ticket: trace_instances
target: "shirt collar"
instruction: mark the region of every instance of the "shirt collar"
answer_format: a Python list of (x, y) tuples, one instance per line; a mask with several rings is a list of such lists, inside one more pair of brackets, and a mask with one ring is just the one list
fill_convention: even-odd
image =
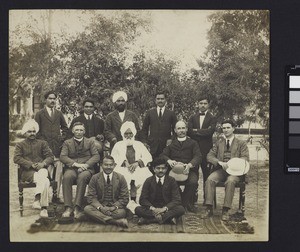
[(177, 140), (180, 142), (182, 142), (186, 140), (188, 138), (186, 136), (182, 138), (177, 137)]
[(84, 113), (85, 118), (88, 120), (88, 118), (90, 115), (91, 119), (93, 118), (93, 114), (89, 115), (85, 114), (87, 113)]
[(51, 110), (53, 109), (54, 112), (54, 107), (52, 108), (48, 108), (50, 107), (46, 106), (45, 107), (49, 115), (51, 115)]
[(164, 113), (165, 107), (165, 106), (161, 108), (161, 107), (157, 106), (157, 112), (159, 115), (160, 109), (162, 110), (162, 115)]
[(74, 140), (80, 142), (83, 140), (83, 137), (79, 139), (76, 139), (74, 136)]
[(227, 141), (228, 139), (230, 144), (230, 146), (235, 136), (233, 134), (230, 138), (226, 138), (225, 136), (226, 143)]
[[(164, 184), (165, 174), (164, 176), (160, 178), (162, 184)], [(158, 183), (159, 179), (159, 177), (155, 176), (156, 180), (156, 183)]]

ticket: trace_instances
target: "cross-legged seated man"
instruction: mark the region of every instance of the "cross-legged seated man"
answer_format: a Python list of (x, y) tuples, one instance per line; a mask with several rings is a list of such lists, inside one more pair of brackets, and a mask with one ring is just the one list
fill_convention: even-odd
[[(69, 217), (74, 214), (74, 218), (79, 218), (82, 216), (83, 198), (85, 193), (86, 187), (95, 171), (94, 168), (95, 165), (100, 159), (97, 149), (93, 140), (88, 138), (84, 137), (85, 131), (84, 124), (80, 122), (76, 122), (73, 126), (72, 130), (74, 137), (65, 141), (63, 145), (60, 157), (61, 162), (66, 165), (66, 169), (63, 176), (63, 194), (64, 198), (65, 210), (62, 217)], [(76, 182), (77, 187), (76, 190), (75, 202), (74, 203), (75, 207), (73, 213), (72, 194), (72, 185)]]
[(153, 161), (151, 165), (155, 175), (152, 176), (146, 179), (142, 189), (142, 193), (140, 199), (140, 206), (135, 209), (136, 213), (140, 218), (138, 222), (139, 225), (155, 222), (161, 224), (169, 222), (174, 223), (174, 219), (172, 218), (177, 218), (181, 216), (185, 213), (185, 210), (181, 203), (181, 198), (179, 190), (177, 183), (174, 178), (169, 176), (166, 174), (168, 169), (164, 160), (158, 158)]
[(123, 140), (116, 143), (112, 151), (111, 156), (114, 157), (115, 161), (117, 165), (115, 171), (123, 175), (125, 178), (130, 189), (131, 199), (138, 202), (144, 181), (152, 175), (147, 166), (152, 160), (152, 156), (142, 142), (135, 140), (135, 136), (137, 131), (133, 122), (128, 121), (123, 123), (120, 130)]
[(128, 223), (126, 219), (126, 212), (125, 208), (128, 203), (129, 199), (129, 194), (126, 180), (125, 180), (124, 176), (114, 171), (114, 169), (116, 166), (115, 162), (112, 156), (104, 156), (102, 167), (103, 171), (96, 174), (91, 178), (88, 188), (88, 192), (87, 196), (89, 205), (87, 205), (84, 209), (85, 214), (92, 219), (96, 221), (104, 224), (108, 224), (115, 225), (123, 227), (128, 227)]
[(222, 128), (225, 138), (218, 140), (210, 151), (207, 156), (207, 161), (213, 164), (216, 168), (216, 170), (210, 174), (205, 183), (205, 193), (206, 197), (205, 201), (206, 209), (201, 213), (201, 218), (207, 218), (213, 215), (213, 203), (216, 185), (219, 182), (225, 182), (225, 195), (222, 214), (222, 221), (229, 221), (229, 215), (228, 211), (231, 207), (235, 189), (235, 185), (240, 181), (240, 177), (231, 175), (226, 172), (228, 168), (227, 162), (232, 158), (238, 158), (245, 159), (247, 162), (249, 159), (249, 151), (246, 142), (238, 139), (233, 133), (235, 128), (233, 121), (229, 120), (222, 121)]
[(33, 209), (41, 209), (40, 216), (43, 217), (48, 217), (47, 208), (49, 204), (49, 190), (50, 182), (48, 178), (48, 172), (47, 167), (54, 162), (54, 156), (47, 142), (43, 140), (36, 139), (36, 134), (39, 130), (39, 126), (35, 120), (31, 120), (24, 124), (22, 131), (26, 138), (25, 140), (17, 144), (15, 148), (14, 159), (15, 164), (19, 164), (22, 170), (21, 177), (22, 181), (28, 182), (32, 182), (36, 183), (35, 194), (35, 200), (33, 204)]

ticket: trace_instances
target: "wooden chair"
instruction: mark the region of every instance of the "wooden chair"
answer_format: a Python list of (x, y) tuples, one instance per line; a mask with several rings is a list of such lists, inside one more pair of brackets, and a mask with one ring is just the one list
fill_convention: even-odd
[[(21, 176), (22, 170), (19, 165), (17, 165), (18, 177), (18, 184), (19, 198), (19, 202), (20, 208), (19, 209), (21, 218), (23, 215), (23, 204), (24, 198), (23, 193), (23, 189), (28, 188), (35, 188), (36, 186), (36, 184), (32, 182), (25, 182), (21, 180)], [(53, 193), (52, 202), (54, 202), (54, 212), (56, 208), (56, 207), (57, 191), (57, 182), (52, 178), (56, 178), (55, 177), (56, 168), (54, 166), (53, 175), (51, 179), (50, 177), (50, 186), (52, 187)]]
[[(239, 188), (239, 210), (243, 215), (245, 211), (245, 191), (247, 182), (246, 177), (246, 175), (242, 175), (244, 176), (240, 176), (240, 183), (239, 181), (236, 185), (236, 188)], [(216, 190), (218, 187), (225, 188), (225, 182), (220, 182), (216, 184)], [(208, 163), (208, 166), (211, 172), (211, 173), (215, 170), (214, 166), (210, 163)], [(214, 202), (214, 207), (216, 210), (217, 202), (216, 191), (215, 189)]]

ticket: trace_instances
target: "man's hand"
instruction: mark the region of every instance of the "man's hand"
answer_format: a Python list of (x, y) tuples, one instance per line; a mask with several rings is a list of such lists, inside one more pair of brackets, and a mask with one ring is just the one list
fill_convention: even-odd
[(160, 215), (167, 211), (167, 208), (165, 207), (161, 207), (163, 208), (152, 208), (152, 211), (155, 216), (158, 215)]
[(104, 214), (110, 216), (112, 215), (112, 213), (111, 209), (115, 207), (111, 207), (103, 206), (102, 208), (101, 206), (99, 210)]
[(174, 160), (169, 159), (167, 162), (170, 166), (172, 169), (176, 164), (177, 162)]
[(34, 169), (39, 170), (42, 168), (44, 168), (45, 164), (46, 163), (37, 162), (39, 163), (36, 163), (32, 164), (32, 166)]
[(97, 139), (95, 140), (102, 141), (100, 142), (104, 141), (104, 136), (102, 134), (98, 134), (95, 138)]
[(138, 162), (136, 162), (130, 165), (129, 166), (128, 168), (129, 172), (134, 173), (134, 172), (139, 166)]
[(197, 132), (199, 130), (194, 128), (192, 130), (193, 132)]
[(193, 166), (191, 163), (189, 163), (185, 165), (185, 169), (183, 170), (183, 174), (187, 175), (188, 174), (189, 174), (190, 169), (194, 167)]
[(228, 168), (228, 164), (226, 162), (218, 161), (218, 164), (222, 166), (223, 170), (225, 170), (225, 172)]

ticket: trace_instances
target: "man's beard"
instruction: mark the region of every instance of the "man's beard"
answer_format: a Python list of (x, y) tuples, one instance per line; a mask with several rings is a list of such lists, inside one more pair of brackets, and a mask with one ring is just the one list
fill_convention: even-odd
[(122, 105), (117, 105), (116, 108), (119, 112), (123, 112), (125, 109), (125, 105), (121, 104)]
[(125, 141), (127, 147), (128, 146), (132, 146), (134, 141), (134, 138), (128, 139), (124, 138), (126, 139), (122, 139)]

